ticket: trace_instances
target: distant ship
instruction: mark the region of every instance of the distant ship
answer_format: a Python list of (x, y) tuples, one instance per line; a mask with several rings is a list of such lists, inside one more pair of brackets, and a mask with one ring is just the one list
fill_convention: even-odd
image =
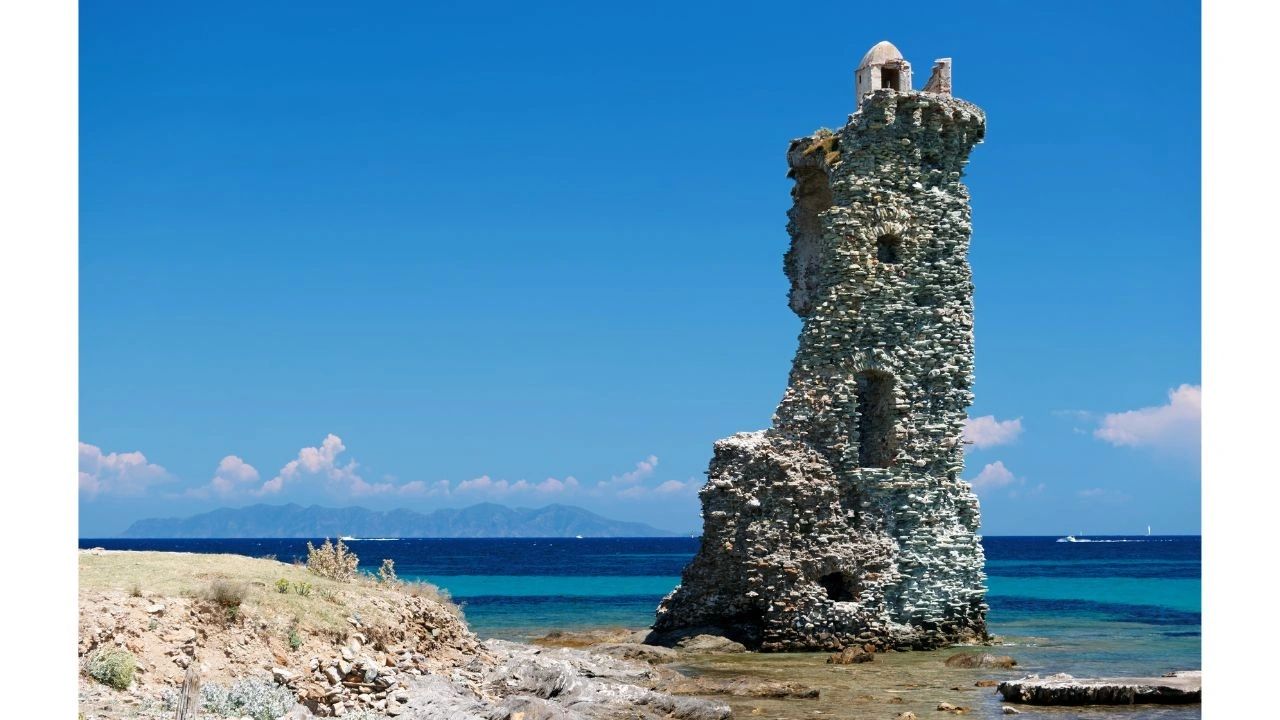
[(1062, 538), (1058, 538), (1056, 542), (1071, 542), (1073, 543), (1078, 542), (1082, 542), (1073, 535), (1069, 535)]

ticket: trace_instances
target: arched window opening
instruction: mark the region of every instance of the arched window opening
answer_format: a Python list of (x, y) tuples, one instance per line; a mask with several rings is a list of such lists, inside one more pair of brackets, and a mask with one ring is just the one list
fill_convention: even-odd
[(827, 598), (835, 602), (850, 602), (858, 599), (859, 592), (853, 579), (849, 574), (841, 572), (833, 572), (819, 578), (818, 582), (825, 590)]
[(896, 455), (896, 405), (893, 376), (881, 371), (869, 370), (857, 374), (857, 397), (859, 464), (866, 468), (891, 468)]
[(884, 235), (877, 239), (876, 244), (877, 260), (882, 263), (895, 264), (900, 262), (900, 239), (894, 235)]

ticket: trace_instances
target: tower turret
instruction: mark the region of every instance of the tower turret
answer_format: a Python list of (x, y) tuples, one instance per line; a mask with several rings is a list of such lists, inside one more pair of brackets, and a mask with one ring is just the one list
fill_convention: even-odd
[(864, 96), (878, 89), (889, 89), (901, 92), (910, 92), (912, 88), (911, 67), (896, 47), (888, 41), (882, 41), (870, 49), (864, 56), (855, 72), (855, 82), (856, 104), (860, 107)]

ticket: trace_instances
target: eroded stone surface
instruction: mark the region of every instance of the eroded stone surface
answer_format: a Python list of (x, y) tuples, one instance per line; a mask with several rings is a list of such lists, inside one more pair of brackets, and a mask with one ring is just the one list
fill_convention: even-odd
[(912, 92), (879, 88), (868, 93), (844, 127), (793, 141), (788, 151), (794, 202), (788, 229), (793, 241), (783, 266), (791, 281), (790, 304), (804, 322), (788, 386), (768, 430), (738, 434), (717, 442), (701, 497), (704, 523), (702, 546), (677, 587), (660, 605), (650, 642), (668, 644), (692, 627), (706, 627), (758, 650), (829, 650), (869, 644), (877, 648), (927, 648), (986, 636), (985, 583), (977, 498), (963, 479), (963, 422), (972, 399), (973, 365), (972, 284), (967, 254), (971, 230), (968, 194), (960, 178), (971, 148), (983, 138), (985, 117), (978, 107), (945, 94)]
[(1067, 674), (1051, 675), (1043, 678), (1034, 675), (1015, 681), (1001, 683), (997, 689), (1006, 701), (1038, 705), (1105, 705), (1158, 704), (1188, 704), (1201, 702), (1201, 673), (1197, 671), (1181, 671), (1162, 677), (1094, 678), (1076, 678)]

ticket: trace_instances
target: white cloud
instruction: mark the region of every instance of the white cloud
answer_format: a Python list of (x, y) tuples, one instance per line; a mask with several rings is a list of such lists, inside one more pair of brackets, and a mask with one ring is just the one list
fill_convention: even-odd
[(103, 454), (99, 447), (80, 441), (78, 482), (80, 490), (90, 496), (101, 494), (124, 495), (135, 495), (143, 493), (149, 486), (171, 481), (173, 477), (161, 466), (149, 462), (141, 452), (115, 453)]
[(672, 494), (681, 492), (694, 487), (694, 481), (691, 480), (683, 482), (674, 480), (669, 480), (654, 488), (654, 492), (658, 494)]
[(439, 481), (433, 486), (444, 494), (464, 494), (468, 493), (499, 497), (511, 494), (524, 493), (534, 493), (549, 495), (571, 492), (579, 487), (578, 481), (571, 476), (561, 479), (551, 477), (535, 484), (523, 479), (513, 482), (504, 479), (495, 480), (485, 475), (475, 478), (459, 482), (456, 487), (450, 488), (448, 481)]
[(320, 477), (335, 488), (344, 489), (353, 495), (377, 494), (394, 491), (396, 487), (389, 482), (370, 483), (364, 480), (357, 471), (358, 465), (354, 460), (341, 465), (337, 457), (346, 450), (340, 438), (330, 432), (318, 447), (305, 447), (299, 450), (297, 458), (287, 463), (274, 478), (265, 482), (256, 493), (260, 495), (279, 493), (285, 485), (307, 477)]
[(221, 460), (214, 476), (207, 487), (211, 491), (222, 496), (231, 495), (244, 488), (260, 481), (259, 471), (236, 455), (228, 455)]
[(1009, 485), (1017, 480), (1014, 474), (1006, 468), (1001, 460), (985, 465), (979, 473), (970, 482), (975, 490), (988, 490), (995, 489)]
[(1131, 447), (1148, 447), (1199, 454), (1200, 444), (1201, 410), (1201, 387), (1184, 384), (1168, 392), (1169, 402), (1161, 405), (1105, 415), (1093, 433), (1095, 437), (1116, 446)]
[(651, 454), (646, 458), (637, 462), (633, 470), (611, 478), (611, 483), (629, 484), (641, 481), (647, 478), (653, 474), (659, 462), (657, 456)]
[(1008, 444), (1014, 442), (1023, 430), (1021, 418), (1003, 421), (997, 420), (992, 414), (975, 418), (967, 418), (964, 422), (964, 440), (979, 449)]

